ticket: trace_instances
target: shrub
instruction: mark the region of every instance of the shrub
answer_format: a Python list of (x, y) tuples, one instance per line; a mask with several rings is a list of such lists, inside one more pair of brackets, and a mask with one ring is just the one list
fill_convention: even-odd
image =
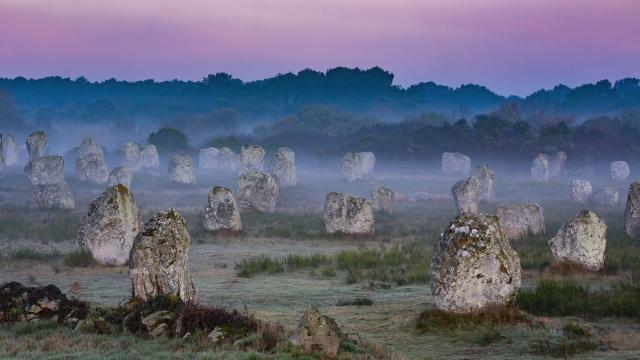
[(489, 307), (476, 312), (465, 314), (459, 314), (451, 313), (435, 309), (430, 309), (425, 311), (420, 314), (416, 324), (417, 329), (425, 332), (436, 331), (444, 329), (472, 329), (481, 326), (489, 325), (491, 326), (524, 323), (531, 323), (530, 317), (525, 313), (512, 307), (497, 306), (495, 307)]
[(45, 261), (49, 260), (54, 259), (60, 256), (60, 252), (56, 249), (52, 249), (50, 253), (46, 254), (47, 253), (42, 253), (30, 248), (19, 248), (21, 249), (14, 250), (10, 252), (10, 257), (15, 260), (26, 260)]
[(91, 253), (85, 250), (76, 250), (65, 255), (63, 261), (64, 265), (71, 267), (87, 267), (95, 265), (95, 261)]
[(188, 151), (189, 148), (187, 136), (182, 132), (173, 128), (165, 127), (149, 135), (148, 142), (156, 146), (159, 152), (164, 154), (182, 151)]

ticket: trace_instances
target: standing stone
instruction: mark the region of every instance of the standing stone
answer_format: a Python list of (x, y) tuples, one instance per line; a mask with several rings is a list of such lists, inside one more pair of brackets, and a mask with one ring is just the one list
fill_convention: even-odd
[(377, 186), (372, 192), (372, 203), (375, 210), (380, 211), (393, 212), (395, 201), (395, 193), (391, 190), (387, 188), (382, 186)]
[(204, 212), (204, 228), (210, 231), (224, 230), (231, 231), (241, 231), (242, 225), (240, 214), (238, 208), (233, 192), (227, 188), (219, 186), (214, 186), (208, 195), (208, 202)]
[(600, 216), (594, 212), (587, 210), (582, 210), (577, 216), (564, 223), (556, 235), (549, 242), (554, 259), (558, 262), (570, 262), (580, 264), (591, 270), (600, 271), (604, 266), (604, 256), (606, 245), (606, 240), (605, 235), (607, 226)]
[(16, 166), (18, 163), (18, 151), (16, 143), (12, 135), (9, 135), (4, 138), (3, 143), (2, 152), (5, 166), (10, 167)]
[(306, 353), (315, 353), (320, 352), (326, 359), (334, 359), (338, 354), (341, 344), (346, 338), (336, 323), (335, 320), (320, 313), (317, 308), (312, 307), (305, 311), (305, 312), (300, 320), (297, 328), (290, 339), (291, 343), (299, 347)]
[(592, 186), (589, 181), (585, 180), (575, 179), (577, 180), (572, 180), (571, 185), (571, 197), (574, 203), (579, 204), (587, 204), (588, 200), (592, 193)]
[(24, 169), (25, 173), (29, 179), (32, 185), (56, 184), (64, 182), (64, 161), (62, 156), (43, 156), (45, 157), (40, 157), (28, 162)]
[(254, 170), (242, 172), (238, 179), (238, 199), (241, 208), (270, 213), (274, 211), (277, 199), (279, 195), (279, 187), (275, 178), (270, 174)]
[(477, 179), (479, 188), (479, 200), (489, 202), (487, 203), (492, 203), (496, 202), (496, 177), (494, 172), (485, 164), (477, 166), (475, 178)]
[(224, 171), (231, 172), (236, 172), (240, 167), (240, 156), (231, 149), (227, 147), (223, 147), (218, 150), (220, 151), (218, 159), (218, 165), (219, 169)]
[(27, 150), (29, 155), (29, 161), (34, 160), (40, 157), (44, 156), (44, 151), (47, 141), (47, 134), (43, 131), (35, 131), (29, 135), (26, 141)]
[(127, 166), (132, 173), (137, 172), (141, 170), (141, 166), (142, 150), (139, 144), (133, 143), (124, 143), (121, 148), (121, 158), (120, 165)]
[(294, 164), (295, 160), (295, 153), (291, 149), (284, 147), (280, 147), (274, 153), (270, 165), (271, 172), (276, 176), (281, 187), (289, 187), (297, 185), (297, 169)]
[(241, 158), (242, 170), (255, 170), (262, 171), (264, 167), (264, 163), (265, 151), (260, 145), (243, 145), (241, 149)]
[(160, 165), (159, 155), (156, 146), (152, 144), (148, 144), (144, 146), (142, 151), (140, 164), (142, 169), (146, 171), (154, 171), (159, 169)]
[(619, 194), (618, 190), (611, 186), (607, 186), (593, 193), (589, 198), (589, 202), (595, 205), (605, 207), (613, 207), (617, 205), (619, 201)]
[(374, 232), (374, 214), (372, 204), (365, 198), (348, 195), (341, 193), (332, 192), (326, 195), (324, 213), (324, 217), (326, 232), (330, 234), (338, 233), (349, 234), (370, 234)]
[(555, 154), (549, 158), (549, 178), (554, 179), (560, 178), (564, 170), (568, 157), (565, 151), (560, 151)]
[(349, 152), (343, 157), (342, 168), (343, 176), (349, 181), (361, 180), (372, 174), (375, 166), (375, 155), (371, 152)]
[(625, 232), (629, 235), (633, 237), (637, 237), (640, 233), (640, 182), (636, 181), (630, 185), (629, 193), (627, 199), (625, 211), (625, 219), (624, 224), (625, 228)]
[(218, 160), (220, 156), (220, 150), (214, 147), (205, 148), (200, 150), (198, 159), (199, 163), (199, 168), (203, 170), (209, 170), (218, 169)]
[(34, 185), (32, 188), (32, 196), (36, 207), (46, 209), (75, 209), (75, 201), (67, 183), (63, 180), (62, 182), (56, 183)]
[(109, 176), (109, 186), (112, 186), (120, 184), (124, 185), (128, 189), (130, 189), (133, 176), (129, 170), (126, 166), (119, 166), (114, 168), (111, 172)]
[(536, 235), (544, 234), (545, 230), (545, 221), (543, 208), (539, 205), (534, 203), (525, 203), (523, 204), (517, 204), (498, 206), (496, 210), (496, 215), (499, 220), (504, 233), (508, 240), (517, 240), (529, 234)]
[(3, 142), (3, 136), (4, 135), (0, 134), (0, 175), (5, 165), (4, 157)]
[(188, 251), (191, 241), (184, 218), (175, 209), (156, 213), (144, 226), (134, 239), (129, 260), (129, 272), (132, 283), (132, 297), (142, 300), (147, 300), (162, 294), (178, 294), (183, 301), (191, 302), (196, 300), (197, 292), (189, 271)]
[(455, 153), (443, 152), (441, 159), (441, 170), (444, 175), (453, 176), (469, 176), (471, 173), (471, 161), (469, 157), (461, 153), (453, 152)]
[(196, 178), (191, 157), (186, 154), (181, 153), (173, 156), (169, 164), (169, 179), (171, 182), (185, 184), (196, 184)]
[(459, 214), (477, 214), (479, 206), (479, 185), (477, 179), (473, 176), (466, 179), (458, 181), (452, 188), (452, 194), (457, 210)]
[(431, 264), (431, 273), (432, 277), (431, 288), (436, 308), (453, 313), (468, 313), (492, 306), (507, 306), (513, 303), (521, 283), (521, 272), (519, 256), (510, 246), (497, 218), (492, 215), (475, 215), (466, 214), (455, 217), (442, 235), (436, 247)]
[(83, 141), (76, 158), (76, 173), (80, 181), (91, 182), (98, 184), (104, 184), (108, 179), (109, 174), (107, 166), (104, 159), (104, 154), (102, 148), (95, 143), (92, 138), (88, 137), (82, 140)]
[(614, 161), (610, 163), (610, 168), (611, 178), (616, 181), (624, 180), (628, 178), (630, 174), (630, 169), (628, 163), (624, 161)]
[(541, 153), (533, 160), (531, 170), (531, 176), (534, 181), (539, 182), (548, 182), (550, 178), (549, 160), (549, 156)]
[(141, 227), (141, 216), (132, 193), (123, 184), (118, 184), (107, 189), (96, 199), (91, 203), (89, 211), (82, 223), (78, 232), (77, 244), (81, 247), (88, 249), (99, 264), (110, 266), (114, 265), (118, 266), (123, 265), (128, 261), (131, 248), (134, 240)]

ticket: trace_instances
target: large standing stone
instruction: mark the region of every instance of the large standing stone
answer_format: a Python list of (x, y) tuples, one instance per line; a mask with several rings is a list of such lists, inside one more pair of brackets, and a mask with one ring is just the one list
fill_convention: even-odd
[(279, 195), (279, 187), (275, 178), (270, 174), (254, 170), (242, 172), (238, 179), (238, 199), (241, 208), (254, 210), (262, 212), (273, 212), (275, 208), (276, 202)]
[(260, 145), (243, 145), (241, 149), (241, 158), (242, 170), (255, 170), (262, 171), (264, 167), (264, 163), (265, 151)]
[(574, 179), (571, 183), (571, 197), (574, 203), (579, 204), (587, 204), (588, 200), (592, 193), (592, 186), (590, 182), (586, 180)]
[(205, 170), (211, 170), (218, 169), (219, 166), (218, 163), (220, 155), (220, 150), (214, 147), (205, 148), (200, 150), (198, 159), (199, 163), (199, 168)]
[(196, 176), (193, 168), (193, 164), (192, 160), (190, 156), (186, 154), (181, 153), (173, 156), (169, 164), (169, 180), (175, 183), (188, 184), (196, 184)]
[(372, 204), (365, 198), (348, 195), (341, 193), (332, 192), (326, 195), (324, 214), (325, 227), (328, 234), (332, 234), (336, 233), (351, 234), (369, 234), (374, 232), (374, 214)]
[(471, 172), (471, 161), (469, 157), (461, 153), (453, 152), (455, 153), (443, 152), (441, 159), (441, 170), (444, 175), (455, 176), (469, 176)]
[(101, 147), (94, 142), (92, 138), (88, 137), (82, 140), (83, 141), (76, 158), (76, 173), (80, 181), (91, 182), (98, 184), (103, 184), (108, 180), (109, 172), (104, 159), (104, 153)]
[(361, 180), (372, 174), (375, 166), (375, 155), (371, 152), (349, 152), (343, 157), (342, 168), (343, 176), (349, 181)]
[(140, 164), (142, 169), (148, 171), (154, 171), (159, 169), (160, 163), (158, 151), (156, 146), (152, 144), (148, 144), (144, 146), (142, 151)]
[(613, 207), (617, 205), (619, 201), (619, 194), (618, 190), (611, 186), (607, 186), (593, 193), (592, 194), (589, 199), (589, 202), (595, 205), (605, 207)]
[(610, 171), (612, 179), (618, 181), (624, 180), (628, 178), (630, 174), (630, 169), (628, 163), (624, 161), (614, 161), (610, 163)]
[(479, 185), (477, 179), (473, 176), (466, 179), (458, 181), (452, 188), (452, 195), (459, 214), (477, 214), (479, 206)]
[(3, 143), (2, 152), (5, 166), (10, 167), (16, 166), (18, 163), (18, 151), (17, 146), (15, 140), (12, 135), (8, 135), (4, 138)]
[(129, 273), (131, 278), (133, 297), (143, 300), (147, 300), (162, 294), (178, 294), (183, 301), (194, 301), (198, 295), (189, 271), (188, 251), (191, 241), (184, 218), (175, 209), (156, 213), (145, 225), (135, 238), (130, 254), (129, 263)]
[(325, 358), (332, 359), (336, 357), (340, 349), (341, 344), (346, 338), (336, 323), (335, 320), (320, 313), (317, 308), (312, 307), (305, 311), (305, 312), (300, 320), (297, 328), (290, 339), (291, 343), (302, 348), (305, 353), (313, 353), (318, 352), (322, 353)]
[(295, 160), (295, 153), (290, 148), (282, 147), (276, 150), (273, 154), (270, 166), (271, 171), (277, 178), (281, 187), (286, 187), (295, 186), (297, 183), (297, 169), (294, 164)]
[(40, 157), (28, 162), (24, 169), (25, 173), (29, 179), (32, 185), (57, 184), (64, 181), (64, 161), (62, 156), (43, 156), (45, 157)]
[(44, 152), (47, 141), (47, 134), (43, 131), (35, 131), (29, 135), (26, 141), (27, 150), (29, 155), (29, 161), (34, 160), (40, 157), (44, 156)]
[(227, 147), (223, 147), (218, 150), (220, 151), (218, 159), (218, 165), (219, 169), (224, 171), (231, 172), (236, 172), (240, 167), (240, 156), (231, 149)]
[(545, 230), (545, 221), (543, 208), (539, 205), (534, 203), (526, 203), (522, 204), (517, 204), (498, 206), (496, 210), (496, 214), (507, 239), (512, 240), (520, 239), (530, 233), (534, 235), (544, 234)]
[(560, 178), (565, 168), (568, 157), (565, 151), (560, 151), (555, 154), (549, 158), (549, 177), (552, 179)]
[(521, 282), (521, 273), (519, 255), (511, 248), (496, 216), (488, 215), (472, 215), (466, 214), (455, 217), (442, 235), (436, 247), (431, 264), (432, 283), (431, 287), (436, 307), (441, 310), (456, 313), (468, 313), (492, 306), (505, 306), (513, 303)]
[(131, 188), (131, 184), (133, 176), (129, 170), (126, 166), (119, 166), (114, 168), (111, 172), (109, 176), (109, 186), (112, 186), (120, 184), (124, 185), (127, 189)]
[(534, 181), (539, 182), (548, 182), (550, 178), (550, 168), (549, 170), (550, 165), (549, 156), (541, 153), (533, 160), (531, 170), (531, 176)]
[(67, 183), (64, 181), (57, 183), (34, 185), (32, 188), (32, 195), (36, 207), (47, 209), (75, 209), (75, 201)]
[(131, 248), (134, 240), (141, 227), (141, 216), (132, 193), (122, 183), (108, 188), (96, 199), (91, 204), (89, 210), (82, 223), (78, 232), (77, 244), (89, 250), (96, 261), (103, 265), (123, 265), (128, 261)]
[(487, 164), (478, 165), (476, 170), (476, 174), (475, 176), (478, 182), (479, 190), (479, 200), (489, 202), (487, 203), (492, 203), (496, 202), (496, 177), (494, 171), (489, 168)]
[(607, 226), (603, 220), (594, 212), (587, 210), (582, 210), (577, 216), (564, 223), (556, 235), (549, 242), (554, 259), (559, 262), (570, 262), (579, 264), (596, 271), (602, 269), (604, 265), (604, 256), (606, 244), (606, 240), (605, 235)]
[(127, 166), (132, 173), (139, 172), (141, 168), (142, 150), (139, 144), (133, 143), (124, 143), (121, 148), (121, 158), (120, 165)]
[(204, 212), (204, 228), (210, 231), (224, 230), (231, 231), (241, 231), (242, 227), (241, 219), (237, 204), (233, 192), (227, 188), (219, 186), (214, 186), (208, 195), (208, 202)]
[(392, 212), (394, 207), (395, 201), (395, 193), (388, 188), (381, 186), (377, 186), (372, 192), (372, 203), (375, 210), (381, 211)]
[(625, 219), (624, 224), (625, 228), (625, 232), (629, 235), (633, 237), (637, 237), (640, 233), (640, 182), (636, 181), (630, 185), (629, 193), (627, 199), (625, 213)]

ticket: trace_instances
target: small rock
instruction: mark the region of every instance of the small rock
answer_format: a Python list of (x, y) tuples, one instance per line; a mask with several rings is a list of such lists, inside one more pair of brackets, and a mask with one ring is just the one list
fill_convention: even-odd
[(140, 145), (135, 143), (126, 143), (122, 145), (120, 152), (121, 152), (121, 156), (120, 165), (127, 166), (129, 170), (133, 173), (140, 171), (141, 169), (142, 150)]
[(630, 169), (628, 163), (624, 161), (615, 161), (610, 163), (610, 168), (611, 178), (615, 181), (620, 181), (624, 180), (628, 178), (630, 174)]
[(372, 203), (375, 210), (380, 211), (393, 212), (394, 205), (395, 201), (395, 193), (391, 190), (387, 188), (382, 186), (377, 186), (372, 192)]
[(640, 233), (640, 182), (636, 181), (631, 184), (630, 187), (627, 199), (625, 211), (625, 219), (624, 224), (625, 228), (625, 232), (629, 235), (633, 237), (637, 237)]
[(325, 226), (327, 233), (332, 234), (336, 233), (353, 234), (369, 234), (374, 232), (374, 216), (372, 204), (365, 198), (348, 195), (341, 193), (331, 192), (326, 197), (324, 214)]
[(477, 166), (475, 178), (478, 180), (479, 200), (481, 201), (485, 201), (489, 203), (493, 203), (496, 202), (496, 177), (494, 172), (485, 164)]
[(604, 256), (606, 245), (606, 240), (605, 235), (607, 226), (600, 216), (594, 212), (587, 210), (582, 210), (577, 216), (563, 224), (556, 236), (552, 238), (549, 242), (554, 259), (559, 262), (570, 262), (579, 264), (596, 271), (601, 270), (604, 266)]
[(169, 173), (169, 179), (171, 182), (183, 184), (196, 184), (196, 176), (193, 167), (193, 163), (191, 157), (188, 155), (182, 153), (174, 155), (170, 162), (168, 171)]
[(372, 174), (375, 166), (375, 155), (371, 152), (349, 152), (343, 157), (342, 166), (342, 173), (346, 180), (351, 182), (364, 179)]
[(522, 204), (516, 204), (497, 206), (496, 213), (507, 239), (512, 240), (520, 239), (530, 233), (534, 235), (544, 234), (545, 230), (545, 221), (543, 208), (539, 205), (534, 203), (526, 203)]
[(571, 185), (571, 197), (574, 203), (579, 204), (587, 204), (588, 200), (592, 193), (592, 186), (589, 181), (576, 179), (577, 180), (572, 180)]
[(531, 170), (531, 176), (534, 181), (543, 183), (549, 181), (550, 177), (550, 160), (548, 155), (541, 153), (533, 160)]
[(261, 146), (257, 145), (242, 145), (240, 157), (241, 158), (242, 170), (253, 170), (262, 171), (264, 167), (264, 159), (266, 152)]
[(140, 164), (142, 170), (149, 171), (154, 171), (159, 169), (160, 163), (158, 151), (156, 146), (152, 144), (146, 144), (142, 150)]
[(617, 205), (619, 201), (619, 194), (618, 190), (611, 186), (607, 186), (593, 193), (592, 194), (589, 199), (589, 202), (595, 205), (605, 207), (613, 207)]
[(238, 179), (238, 200), (241, 208), (264, 212), (274, 212), (279, 194), (279, 186), (275, 178), (270, 174), (253, 170), (242, 172)]
[(298, 173), (295, 164), (295, 154), (291, 149), (284, 147), (280, 147), (274, 153), (270, 165), (271, 173), (277, 177), (280, 187), (289, 187), (296, 186)]
[(452, 187), (452, 195), (459, 214), (477, 214), (479, 206), (479, 185), (477, 180), (474, 176), (458, 182)]
[(241, 231), (242, 227), (241, 219), (237, 204), (233, 192), (229, 189), (224, 187), (214, 186), (208, 195), (208, 203), (204, 212), (204, 228), (210, 231), (224, 230), (231, 231)]
[(61, 183), (38, 185), (33, 186), (32, 195), (36, 207), (46, 209), (75, 209), (75, 201), (67, 183), (63, 181)]
[(121, 184), (128, 188), (131, 188), (131, 184), (133, 176), (132, 174), (126, 166), (119, 166), (114, 168), (111, 172), (109, 176), (109, 186), (113, 186), (116, 185)]
[(332, 318), (321, 314), (317, 309), (312, 307), (305, 312), (302, 317), (297, 328), (290, 339), (291, 343), (302, 348), (305, 353), (318, 352), (331, 359), (336, 357), (339, 351), (342, 341), (346, 339), (345, 336)]

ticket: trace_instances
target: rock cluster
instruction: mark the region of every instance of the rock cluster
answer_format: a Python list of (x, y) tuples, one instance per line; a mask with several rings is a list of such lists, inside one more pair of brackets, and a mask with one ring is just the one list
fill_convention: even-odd
[(121, 146), (120, 153), (121, 158), (120, 161), (120, 165), (127, 166), (129, 170), (133, 173), (140, 171), (142, 167), (141, 164), (142, 154), (142, 150), (140, 145), (135, 143), (126, 143)]
[(289, 187), (297, 185), (297, 181), (298, 173), (295, 164), (295, 153), (290, 149), (286, 147), (280, 147), (273, 154), (270, 164), (271, 173), (275, 175), (277, 178), (281, 187)]
[(241, 149), (240, 159), (241, 161), (242, 170), (255, 170), (262, 171), (264, 167), (264, 158), (266, 153), (264, 149), (259, 145), (243, 145)]
[(444, 175), (455, 176), (469, 176), (471, 172), (471, 161), (469, 157), (461, 153), (453, 152), (455, 153), (443, 152), (441, 159), (441, 170)]
[(591, 270), (601, 270), (604, 265), (604, 254), (606, 246), (606, 240), (605, 235), (607, 226), (600, 216), (594, 212), (587, 210), (582, 210), (577, 216), (564, 223), (556, 235), (549, 242), (554, 260), (560, 262), (569, 262), (579, 264)]
[(26, 141), (26, 145), (29, 156), (29, 160), (31, 161), (43, 156), (44, 156), (44, 152), (47, 141), (47, 134), (43, 131), (35, 131), (29, 135)]
[(4, 161), (4, 166), (9, 167), (13, 167), (18, 165), (18, 151), (17, 146), (15, 140), (12, 135), (8, 135), (3, 138), (2, 145), (2, 157)]
[(636, 181), (631, 184), (630, 187), (627, 199), (625, 211), (625, 218), (624, 222), (625, 232), (629, 235), (633, 237), (637, 237), (640, 233), (640, 182)]
[(387, 188), (382, 186), (377, 186), (372, 192), (372, 202), (374, 210), (381, 211), (392, 212), (394, 207), (395, 201), (395, 193), (391, 190)]
[(610, 163), (610, 170), (611, 178), (616, 181), (620, 181), (624, 180), (628, 178), (630, 174), (630, 169), (628, 163), (624, 161), (614, 161)]
[(508, 239), (504, 235), (497, 217), (490, 215), (465, 215), (454, 218), (439, 240), (435, 250), (431, 265), (432, 282), (431, 287), (436, 307), (441, 310), (456, 313), (469, 313), (490, 306), (508, 305), (513, 302), (521, 283), (521, 269), (518, 254), (510, 247)]
[(143, 300), (147, 300), (161, 294), (178, 294), (183, 301), (194, 301), (198, 295), (189, 271), (187, 255), (191, 240), (183, 217), (177, 212), (172, 210), (156, 213), (144, 226), (134, 240), (130, 254), (129, 265), (129, 273), (131, 278), (133, 297)]
[(71, 325), (75, 325), (79, 320), (87, 316), (89, 309), (84, 303), (77, 301), (69, 300), (56, 286), (52, 285), (37, 287), (27, 287), (17, 282), (10, 282), (3, 284), (0, 288), (0, 323), (10, 323), (16, 321), (29, 321), (50, 320)]
[(130, 189), (133, 176), (129, 170), (126, 166), (119, 166), (112, 169), (112, 170), (109, 176), (109, 186), (121, 184), (125, 186), (126, 188)]
[(574, 179), (571, 183), (571, 197), (573, 202), (577, 204), (587, 204), (588, 200), (592, 193), (592, 186), (590, 182), (586, 180)]
[(369, 234), (374, 232), (374, 213), (372, 204), (366, 198), (352, 196), (342, 193), (330, 192), (326, 197), (324, 211), (324, 217), (326, 232), (330, 234), (338, 233), (349, 234)]
[(504, 233), (508, 240), (517, 240), (529, 234), (535, 235), (544, 234), (545, 230), (545, 220), (543, 208), (539, 205), (534, 203), (525, 203), (523, 204), (515, 204), (498, 206), (496, 210), (496, 215), (499, 220)]
[(155, 171), (159, 169), (160, 163), (158, 151), (156, 146), (152, 144), (146, 144), (142, 150), (140, 164), (142, 170), (149, 171)]
[(496, 177), (494, 171), (489, 168), (487, 164), (477, 165), (475, 178), (477, 179), (479, 188), (479, 200), (489, 202), (487, 203), (492, 203), (496, 202)]
[(477, 179), (473, 176), (466, 179), (458, 181), (452, 188), (452, 194), (457, 210), (459, 214), (477, 214), (479, 206), (479, 185)]
[(230, 189), (219, 186), (214, 186), (208, 195), (208, 202), (204, 212), (204, 226), (206, 230), (213, 231), (223, 230), (230, 231), (241, 231), (242, 227), (242, 224), (238, 206), (233, 193)]
[(372, 174), (375, 166), (375, 155), (371, 152), (349, 152), (343, 157), (342, 166), (342, 174), (347, 181), (363, 180), (364, 179)]
[(270, 174), (254, 170), (242, 172), (238, 179), (238, 200), (241, 208), (246, 209), (269, 213), (274, 211), (279, 194), (279, 187), (276, 179)]
[(534, 181), (539, 182), (548, 182), (550, 178), (550, 168), (549, 170), (550, 165), (549, 156), (541, 153), (533, 160), (531, 168), (531, 176)]
[(92, 138), (88, 137), (83, 140), (76, 158), (76, 173), (80, 181), (91, 182), (98, 184), (103, 184), (108, 180), (109, 174), (108, 168), (104, 159), (104, 153), (102, 148), (94, 142)]
[(88, 214), (85, 216), (78, 232), (77, 244), (81, 247), (89, 250), (96, 261), (103, 265), (124, 265), (129, 259), (130, 252), (134, 239), (141, 227), (141, 216), (132, 193), (122, 183), (108, 188), (97, 198), (91, 203)]
[(302, 348), (305, 353), (320, 353), (325, 357), (331, 359), (337, 356), (342, 343), (346, 338), (336, 323), (335, 320), (320, 313), (317, 308), (312, 307), (305, 311), (305, 312), (300, 320), (297, 328), (290, 339), (291, 343)]
[(188, 154), (180, 153), (173, 156), (169, 164), (168, 172), (169, 174), (169, 179), (171, 182), (183, 184), (196, 184), (196, 176), (194, 171), (192, 159)]
[(619, 194), (618, 190), (611, 186), (607, 186), (595, 192), (593, 192), (589, 199), (589, 202), (597, 206), (606, 207), (613, 207), (617, 205), (619, 201)]

